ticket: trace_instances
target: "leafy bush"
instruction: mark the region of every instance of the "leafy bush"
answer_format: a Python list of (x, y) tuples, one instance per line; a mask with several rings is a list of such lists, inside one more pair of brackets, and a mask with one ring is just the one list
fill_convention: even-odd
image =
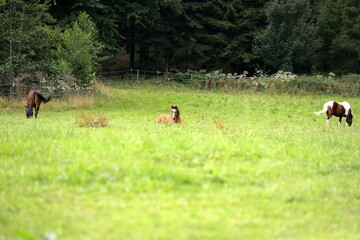
[[(27, 73), (34, 74), (37, 72), (46, 71), (51, 61), (50, 56), (50, 50), (51, 48), (47, 34), (48, 24), (51, 24), (55, 21), (47, 11), (49, 7), (45, 4), (30, 3), (20, 0), (13, 0), (11, 1), (0, 1), (0, 82), (2, 94), (10, 95), (14, 93), (11, 88), (15, 83), (16, 78), (21, 74)], [(36, 83), (36, 78), (31, 79)]]
[(95, 71), (97, 64), (101, 59), (98, 56), (103, 47), (97, 39), (98, 33), (94, 24), (86, 13), (81, 13), (75, 21), (64, 29), (59, 27), (48, 12), (49, 8), (48, 4), (42, 4), (36, 1), (12, 0), (14, 1), (0, 1), (0, 90), (3, 95), (18, 95), (24, 93), (20, 89), (35, 85), (40, 88), (46, 88), (51, 94), (60, 95), (65, 91), (83, 89), (87, 90), (92, 84), (92, 75)]
[(75, 22), (63, 32), (56, 30), (53, 32), (56, 38), (53, 38), (53, 45), (55, 45), (54, 55), (56, 63), (55, 67), (60, 68), (57, 70), (63, 73), (67, 73), (75, 77), (77, 85), (82, 86), (88, 86), (92, 84), (91, 80), (95, 71), (97, 64), (100, 59), (98, 56), (103, 46), (97, 41), (97, 36), (98, 32), (96, 29), (94, 24), (86, 13), (81, 13)]
[(173, 72), (169, 78), (171, 80), (182, 83), (200, 82), (205, 80), (206, 78), (204, 74), (207, 72), (204, 70), (197, 71), (195, 70), (188, 70), (185, 72), (180, 72), (180, 71), (175, 69), (175, 70), (170, 71)]
[(267, 17), (267, 25), (264, 30), (256, 34), (254, 41), (255, 44), (253, 49), (255, 54), (262, 57), (265, 62), (274, 69), (283, 69), (289, 71), (304, 72), (309, 71), (310, 66), (310, 60), (316, 51), (322, 45), (316, 35), (317, 30), (311, 12), (311, 6), (308, 0), (288, 1), (277, 1), (269, 1), (266, 5), (264, 11)]

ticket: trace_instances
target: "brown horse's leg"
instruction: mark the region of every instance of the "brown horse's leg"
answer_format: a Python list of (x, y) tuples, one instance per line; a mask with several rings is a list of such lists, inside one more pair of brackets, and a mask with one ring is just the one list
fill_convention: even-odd
[(342, 117), (341, 115), (339, 118), (339, 123), (337, 124), (341, 125)]
[(40, 106), (41, 105), (39, 105), (35, 107), (35, 118), (37, 118), (38, 113)]
[(35, 118), (37, 118), (38, 113), (41, 103), (41, 97), (39, 96), (42, 96), (38, 93), (36, 92), (34, 93), (35, 99)]

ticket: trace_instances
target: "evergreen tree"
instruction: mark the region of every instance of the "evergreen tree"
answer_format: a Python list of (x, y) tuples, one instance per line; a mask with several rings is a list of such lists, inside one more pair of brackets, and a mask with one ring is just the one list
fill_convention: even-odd
[(252, 50), (252, 44), (254, 40), (255, 34), (259, 28), (265, 24), (265, 16), (262, 10), (267, 1), (262, 0), (254, 1), (247, 1), (235, 0), (228, 4), (227, 11), (224, 18), (235, 25), (227, 31), (227, 45), (222, 56), (222, 61), (227, 70), (238, 72), (241, 72), (245, 70), (250, 71), (254, 71), (255, 69), (261, 62), (258, 56), (255, 55)]
[(318, 70), (327, 71), (327, 72), (332, 71), (339, 74), (350, 73), (360, 73), (360, 8), (359, 1), (349, 0), (327, 0), (320, 4), (318, 20), (319, 34), (324, 43), (319, 52), (317, 64), (316, 65)]
[(149, 29), (152, 29), (155, 23), (160, 17), (159, 12), (159, 7), (160, 1), (145, 0), (145, 1), (136, 0), (134, 1), (124, 1), (120, 7), (119, 5), (119, 14), (121, 17), (121, 22), (119, 30), (124, 37), (124, 44), (126, 49), (129, 54), (130, 58), (130, 67), (133, 68), (135, 67), (135, 54), (140, 42), (144, 42), (144, 39), (147, 35)]
[(281, 70), (300, 72), (309, 72), (311, 67), (311, 61), (315, 52), (320, 46), (320, 42), (316, 37), (316, 30), (308, 0), (297, 0), (291, 1), (279, 0), (275, 0), (266, 5), (265, 11), (268, 23), (265, 29), (256, 36), (255, 41), (254, 52), (264, 59), (265, 63), (269, 65), (274, 71)]
[(130, 67), (153, 68), (160, 69), (178, 68), (184, 70), (188, 68), (197, 69), (221, 69), (229, 71), (241, 71), (245, 69), (254, 68), (259, 60), (252, 52), (251, 45), (254, 37), (254, 33), (264, 21), (264, 14), (260, 11), (266, 0), (213, 0), (207, 1), (181, 0), (149, 0), (143, 1), (135, 0), (124, 0), (120, 1), (110, 0), (64, 0), (52, 5), (52, 14), (66, 23), (73, 19), (77, 12), (86, 10), (98, 27), (101, 41), (110, 49), (120, 52), (124, 48), (129, 56)]
[(77, 17), (80, 13), (85, 12), (89, 15), (91, 19), (95, 24), (99, 32), (99, 39), (104, 45), (107, 50), (114, 51), (116, 52), (121, 45), (121, 41), (125, 40), (119, 31), (119, 26), (123, 19), (119, 13), (122, 8), (123, 1), (107, 0), (60, 0), (55, 1), (51, 1), (50, 13), (58, 20), (60, 24), (64, 27), (74, 21), (76, 21)]
[(189, 28), (188, 39), (192, 42), (188, 45), (192, 47), (189, 50), (189, 55), (192, 59), (192, 64), (195, 68), (212, 69), (221, 68), (220, 57), (227, 44), (227, 41), (225, 31), (234, 26), (231, 22), (223, 19), (227, 9), (224, 1), (218, 0), (212, 0), (210, 1), (184, 1), (184, 8), (186, 16), (188, 19)]
[(179, 54), (179, 49), (184, 45), (183, 38), (183, 32), (184, 22), (182, 5), (176, 1), (164, 2), (159, 5), (159, 19), (155, 21), (151, 27), (143, 31), (143, 36), (139, 39), (143, 39), (139, 43), (139, 62), (148, 65), (152, 59), (159, 63), (153, 67), (157, 65), (166, 72), (170, 69), (170, 67), (175, 65), (175, 56)]
[(251, 46), (254, 38), (254, 33), (264, 21), (264, 16), (261, 10), (266, 0), (245, 1), (235, 0), (229, 1), (223, 0), (201, 1), (194, 1), (188, 0), (183, 3), (186, 15), (188, 19), (188, 29), (187, 34), (188, 38), (186, 46), (189, 46), (188, 54), (192, 66), (198, 69), (202, 68), (211, 70), (216, 69), (239, 72), (246, 70), (253, 70), (256, 66), (259, 58), (253, 54)]

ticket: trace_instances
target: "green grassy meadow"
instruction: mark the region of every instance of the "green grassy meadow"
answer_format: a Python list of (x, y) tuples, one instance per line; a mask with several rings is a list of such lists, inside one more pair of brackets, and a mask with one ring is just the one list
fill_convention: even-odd
[[(68, 103), (64, 100), (55, 99), (41, 106), (38, 119), (25, 119), (24, 102), (0, 109), (0, 240), (25, 239), (69, 240), (116, 239), (352, 239), (360, 239), (360, 114), (360, 99), (337, 96), (303, 96), (240, 92), (227, 94), (194, 90), (184, 87), (160, 88), (155, 86), (137, 85), (132, 86), (123, 84), (115, 87), (106, 93), (96, 95), (86, 100), (73, 100)], [(312, 112), (321, 110), (325, 101), (349, 101), (354, 111), (353, 127), (345, 128), (345, 118), (341, 127), (337, 125), (337, 118), (333, 118), (329, 128), (324, 128), (326, 115), (317, 116)], [(110, 125), (104, 128), (80, 128), (75, 123), (81, 113), (106, 114)], [(183, 123), (179, 125), (161, 125), (154, 122), (159, 114), (170, 114), (170, 105), (178, 105)]]

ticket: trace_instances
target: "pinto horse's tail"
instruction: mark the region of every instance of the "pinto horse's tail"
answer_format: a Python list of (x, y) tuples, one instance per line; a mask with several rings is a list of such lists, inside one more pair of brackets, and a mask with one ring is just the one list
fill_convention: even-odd
[(327, 112), (328, 104), (327, 102), (325, 105), (324, 103), (324, 106), (322, 110), (318, 112), (313, 112), (317, 115), (319, 115), (323, 114)]
[(42, 102), (46, 103), (50, 101), (51, 97), (51, 96), (47, 98), (47, 99), (38, 92), (36, 91), (34, 94), (39, 97)]
[(313, 112), (317, 115), (320, 115), (326, 112), (327, 111), (323, 112), (325, 111), (321, 111), (317, 112)]

